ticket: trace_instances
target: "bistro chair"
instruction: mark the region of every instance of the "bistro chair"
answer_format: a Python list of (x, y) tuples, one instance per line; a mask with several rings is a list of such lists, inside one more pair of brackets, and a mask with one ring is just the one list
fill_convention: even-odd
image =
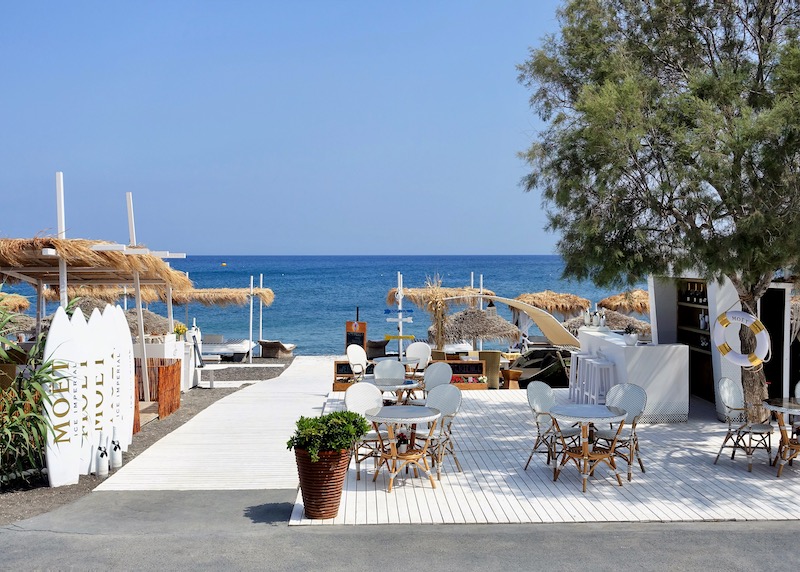
[(461, 390), (456, 386), (448, 384), (446, 385), (439, 385), (429, 390), (426, 406), (439, 410), (441, 414), (438, 430), (431, 440), (430, 449), (432, 460), (437, 469), (437, 479), (441, 481), (441, 469), (446, 454), (451, 456), (458, 472), (463, 472), (455, 451), (455, 440), (452, 433), (452, 423), (461, 406), (462, 400)]
[(562, 456), (561, 461), (554, 470), (554, 481), (557, 481), (563, 466), (572, 460), (583, 477), (582, 482), (583, 492), (586, 492), (588, 477), (593, 476), (598, 464), (605, 463), (613, 470), (619, 486), (622, 486), (622, 480), (617, 468), (615, 460), (615, 450), (621, 431), (625, 424), (624, 420), (620, 421), (611, 439), (607, 441), (607, 445), (603, 446), (597, 443), (590, 447), (588, 440), (581, 439), (577, 444), (574, 440), (568, 441), (561, 430), (557, 419), (553, 419), (555, 432), (562, 444)]
[[(550, 386), (540, 381), (531, 381), (527, 387), (527, 398), (533, 414), (536, 427), (536, 434), (533, 449), (523, 469), (527, 470), (535, 452), (547, 453), (547, 462), (549, 466), (551, 459), (556, 459), (557, 438), (554, 421), (550, 414), (550, 410), (555, 404), (555, 394)], [(569, 427), (563, 429), (565, 438), (572, 440), (580, 436), (580, 428)], [(542, 446), (546, 448), (542, 451), (538, 450)]]
[(434, 362), (427, 367), (424, 373), (424, 383), (423, 394), (425, 398), (408, 400), (410, 405), (426, 405), (426, 398), (429, 392), (437, 386), (450, 384), (452, 377), (452, 367), (448, 364), (444, 362)]
[(368, 361), (366, 352), (362, 346), (355, 344), (349, 344), (346, 349), (346, 353), (348, 361), (356, 382), (362, 381), (366, 374)]
[(596, 442), (610, 446), (613, 439), (617, 438), (615, 454), (626, 461), (628, 465), (628, 481), (632, 481), (632, 467), (634, 459), (638, 460), (641, 472), (645, 472), (639, 449), (639, 443), (636, 430), (638, 422), (645, 408), (647, 400), (647, 395), (644, 389), (634, 384), (625, 383), (613, 386), (606, 396), (606, 405), (620, 408), (626, 411), (625, 426), (623, 431), (618, 433), (617, 428), (611, 425), (609, 429), (597, 429), (595, 433)]
[[(364, 415), (367, 410), (383, 406), (382, 392), (374, 385), (367, 383), (357, 383), (346, 389), (344, 401), (346, 410)], [(380, 454), (381, 436), (384, 440), (388, 438), (388, 433), (383, 433), (379, 436), (377, 431), (371, 430), (361, 440), (354, 445), (353, 450), (356, 466), (357, 480), (360, 480), (360, 463), (370, 458), (376, 459)]]
[(431, 359), (431, 355), (432, 351), (430, 346), (424, 342), (412, 342), (406, 349), (405, 356), (410, 359), (419, 359), (418, 363), (414, 368), (412, 375), (415, 379), (422, 380), (423, 374)]
[(400, 379), (404, 379), (406, 373), (404, 365), (395, 359), (388, 359), (377, 362), (373, 370), (374, 379), (376, 383), (383, 379), (390, 379), (395, 380)]
[[(790, 433), (792, 426), (781, 424), (779, 428), (781, 435), (781, 444), (775, 461), (778, 465), (777, 477), (780, 477), (783, 469), (786, 464), (791, 462), (800, 455), (800, 440), (797, 436)], [(779, 415), (778, 419), (783, 418)]]
[(735, 382), (729, 378), (724, 377), (719, 380), (718, 387), (718, 393), (725, 409), (725, 415), (728, 426), (728, 430), (714, 462), (716, 464), (724, 448), (732, 449), (731, 459), (733, 460), (737, 450), (745, 451), (748, 461), (748, 471), (752, 472), (753, 453), (757, 449), (765, 449), (771, 461), (771, 436), (773, 429), (769, 419), (765, 419), (758, 422), (750, 422), (748, 414), (755, 409), (750, 405), (745, 403), (741, 381)]

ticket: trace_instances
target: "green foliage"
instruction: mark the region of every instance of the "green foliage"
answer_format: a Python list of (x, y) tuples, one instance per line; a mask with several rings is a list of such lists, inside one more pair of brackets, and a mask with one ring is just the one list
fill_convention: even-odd
[[(26, 353), (21, 350), (19, 346), (0, 333), (0, 362), (13, 363), (9, 354), (24, 356), (24, 363), (19, 364), (19, 370), (12, 386), (4, 390), (0, 388), (0, 489), (11, 484), (16, 480), (29, 481), (31, 476), (24, 473), (31, 469), (42, 469), (45, 464), (44, 455), (48, 431), (53, 431), (43, 406), (50, 399), (44, 390), (43, 385), (52, 381), (54, 376), (51, 362), (42, 363), (43, 347), (43, 337), (39, 338), (30, 351)], [(0, 306), (0, 332), (5, 332), (11, 315)]]
[(743, 300), (758, 300), (777, 269), (798, 263), (800, 236), (800, 47), (797, 36), (800, 12), (797, 2), (731, 0), (723, 3), (716, 0), (568, 0), (559, 12), (560, 34), (547, 37), (519, 68), (519, 82), (533, 90), (531, 105), (547, 125), (523, 156), (532, 169), (522, 182), (527, 191), (540, 190), (549, 218), (549, 229), (561, 233), (558, 249), (566, 261), (565, 275), (603, 285), (631, 285), (651, 274), (675, 274), (692, 267), (708, 278), (729, 277)]
[(317, 462), (321, 451), (339, 451), (350, 448), (369, 431), (370, 426), (364, 417), (359, 414), (348, 411), (339, 411), (316, 417), (301, 417), (296, 423), (296, 431), (287, 443), (287, 448), (305, 449), (313, 462)]

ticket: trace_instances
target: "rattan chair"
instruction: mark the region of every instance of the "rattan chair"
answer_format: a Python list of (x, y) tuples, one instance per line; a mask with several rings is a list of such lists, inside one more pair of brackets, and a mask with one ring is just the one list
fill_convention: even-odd
[(560, 429), (558, 421), (554, 418), (553, 423), (556, 434), (562, 444), (561, 460), (554, 470), (554, 481), (556, 481), (564, 465), (570, 461), (574, 462), (582, 476), (582, 484), (583, 492), (586, 492), (588, 477), (593, 476), (594, 472), (599, 464), (606, 463), (613, 471), (620, 487), (622, 485), (622, 480), (617, 468), (615, 458), (615, 449), (620, 434), (625, 424), (624, 420), (619, 422), (615, 434), (605, 447), (598, 444), (590, 447), (588, 440), (576, 442), (565, 437)]
[[(374, 385), (367, 383), (356, 383), (347, 389), (344, 400), (346, 410), (364, 415), (366, 411), (383, 405), (382, 392)], [(353, 450), (357, 474), (357, 480), (360, 480), (360, 463), (370, 458), (376, 459), (380, 454), (380, 446), (381, 440), (376, 430), (371, 430), (363, 438), (354, 445)], [(388, 433), (381, 432), (385, 441), (388, 437)]]
[(355, 344), (349, 344), (346, 349), (346, 353), (348, 361), (356, 382), (363, 380), (366, 374), (368, 361), (366, 352), (362, 346)]
[(757, 449), (766, 449), (771, 462), (771, 435), (774, 429), (768, 418), (757, 422), (748, 421), (749, 415), (755, 409), (750, 405), (745, 403), (741, 382), (735, 382), (729, 378), (724, 377), (719, 380), (718, 393), (725, 409), (725, 414), (728, 425), (728, 430), (714, 462), (716, 464), (724, 448), (732, 449), (731, 459), (734, 459), (737, 450), (745, 451), (748, 461), (748, 471), (752, 472), (753, 454)]
[(646, 406), (647, 395), (644, 389), (637, 385), (626, 383), (613, 386), (607, 393), (605, 404), (609, 406), (619, 407), (627, 412), (623, 431), (619, 433), (612, 423), (609, 429), (597, 429), (595, 433), (596, 442), (610, 447), (612, 441), (616, 436), (617, 440), (615, 450), (616, 456), (625, 460), (628, 465), (628, 481), (632, 481), (632, 468), (634, 459), (638, 460), (641, 472), (645, 471), (639, 448), (639, 442), (637, 434), (637, 424)]
[(781, 444), (777, 455), (775, 461), (778, 465), (777, 477), (780, 477), (783, 469), (786, 464), (791, 462), (800, 455), (800, 439), (796, 436), (791, 434), (792, 426), (788, 425), (780, 425), (779, 429), (781, 433)]
[[(424, 389), (423, 394), (427, 397), (428, 393), (434, 388), (441, 385), (446, 385), (450, 384), (452, 377), (452, 367), (448, 364), (444, 362), (434, 362), (427, 367), (424, 373)], [(426, 406), (426, 398), (408, 400), (408, 404)]]
[(373, 370), (374, 379), (376, 383), (383, 379), (404, 379), (406, 374), (405, 365), (394, 359), (387, 359), (377, 362)]
[(424, 372), (426, 368), (431, 360), (431, 348), (426, 342), (412, 342), (406, 349), (406, 357), (410, 359), (418, 359), (419, 361), (411, 375), (414, 378), (422, 381)]
[(451, 456), (458, 472), (463, 472), (455, 450), (455, 440), (452, 433), (452, 424), (461, 406), (462, 401), (461, 390), (456, 386), (448, 384), (446, 385), (438, 385), (428, 391), (426, 406), (439, 410), (441, 414), (438, 429), (431, 440), (430, 449), (432, 459), (437, 471), (437, 479), (441, 481), (441, 472), (444, 459), (447, 455)]
[[(558, 444), (554, 421), (550, 414), (550, 410), (555, 404), (555, 396), (551, 387), (540, 381), (531, 381), (527, 387), (527, 398), (533, 414), (536, 427), (536, 434), (533, 448), (524, 468), (526, 471), (536, 451), (547, 454), (547, 463), (549, 466), (551, 459), (556, 459)], [(580, 436), (580, 428), (568, 427), (563, 429), (564, 436), (571, 441)], [(538, 449), (542, 446), (546, 447), (543, 451)]]

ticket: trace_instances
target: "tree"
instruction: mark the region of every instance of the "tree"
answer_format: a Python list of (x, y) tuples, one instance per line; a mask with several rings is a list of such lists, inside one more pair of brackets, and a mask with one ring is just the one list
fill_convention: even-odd
[[(692, 268), (708, 279), (730, 278), (744, 307), (752, 312), (778, 270), (798, 263), (800, 231), (800, 48), (798, 0), (568, 0), (559, 12), (560, 32), (546, 37), (519, 68), (519, 82), (533, 90), (531, 105), (546, 125), (523, 157), (532, 168), (522, 183), (526, 190), (540, 189), (551, 230), (562, 233), (557, 247), (565, 262), (565, 275), (603, 285), (634, 284), (649, 274), (673, 275)], [(767, 395), (763, 371), (742, 371), (746, 399), (757, 404)], [(742, 352), (749, 353), (756, 343), (748, 329), (741, 328)]]

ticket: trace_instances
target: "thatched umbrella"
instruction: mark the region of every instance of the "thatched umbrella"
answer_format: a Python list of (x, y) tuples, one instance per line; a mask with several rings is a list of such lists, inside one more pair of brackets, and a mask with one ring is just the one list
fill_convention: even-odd
[[(143, 323), (145, 334), (150, 335), (162, 335), (171, 333), (168, 319), (149, 310), (143, 308)], [(125, 312), (126, 318), (132, 335), (138, 336), (138, 319), (136, 309), (130, 309)], [(176, 319), (173, 324), (181, 324)]]
[(5, 329), (0, 334), (6, 335), (20, 333), (33, 334), (36, 326), (36, 321), (34, 317), (24, 314), (18, 313), (14, 313), (9, 316), (9, 319), (5, 326)]
[(525, 293), (518, 295), (515, 299), (548, 312), (561, 314), (566, 319), (575, 316), (590, 307), (590, 300), (568, 293), (559, 293), (548, 290), (535, 293)]
[(30, 306), (30, 301), (24, 296), (17, 294), (4, 294), (0, 293), (0, 304), (7, 312), (25, 312)]
[(650, 310), (649, 295), (647, 291), (640, 289), (636, 289), (631, 291), (625, 292), (604, 298), (597, 305), (606, 309), (627, 314), (635, 313), (640, 314), (649, 314)]
[[(512, 343), (519, 341), (520, 337), (520, 332), (518, 328), (503, 318), (475, 308), (469, 308), (446, 317), (444, 328), (444, 338), (446, 342), (458, 342), (464, 340), (490, 340), (505, 341)], [(429, 335), (434, 338), (438, 335), (435, 324), (429, 328)]]
[[(440, 299), (448, 302), (451, 304), (473, 306), (477, 305), (478, 297), (481, 293), (480, 289), (467, 287), (455, 288), (450, 287), (434, 286), (430, 281), (427, 287), (421, 288), (403, 288), (404, 301), (408, 301), (420, 308), (427, 310), (430, 302)], [(396, 287), (389, 290), (386, 301), (389, 306), (397, 303), (396, 295), (398, 290)], [(483, 295), (495, 296), (494, 292), (484, 288)]]
[[(636, 328), (639, 334), (649, 335), (651, 332), (651, 324), (647, 322), (610, 310), (606, 310), (606, 326), (612, 330), (624, 330), (629, 324)], [(580, 327), (584, 326), (584, 321), (583, 317), (576, 317), (565, 322), (564, 327), (576, 336)]]
[[(249, 300), (250, 288), (191, 288), (180, 290), (172, 290), (173, 303), (177, 305), (183, 305), (193, 302), (198, 302), (206, 306), (245, 305)], [(125, 290), (115, 286), (68, 286), (68, 295), (69, 299), (80, 298), (88, 298), (105, 301), (113, 304), (126, 296), (133, 297), (134, 293), (132, 289)], [(141, 289), (142, 301), (146, 303), (166, 302), (166, 289), (149, 286)], [(272, 290), (268, 288), (255, 288), (253, 294), (262, 301), (265, 306), (271, 305), (274, 301), (275, 296)], [(45, 291), (44, 297), (48, 301), (57, 301), (61, 298), (57, 287)]]

